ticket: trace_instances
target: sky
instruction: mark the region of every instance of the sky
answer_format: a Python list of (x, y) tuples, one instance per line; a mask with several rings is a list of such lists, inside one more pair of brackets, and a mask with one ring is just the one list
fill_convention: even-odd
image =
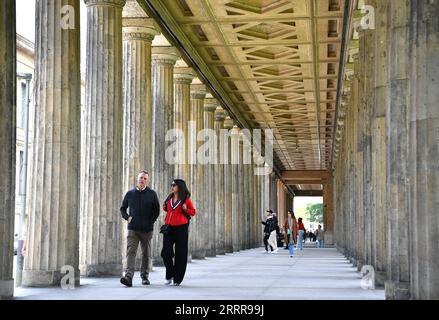
[[(35, 43), (35, 0), (16, 0), (16, 27), (17, 33), (23, 36), (29, 40)], [(80, 1), (80, 19), (81, 41), (81, 71), (85, 73), (86, 53), (86, 30), (87, 24), (86, 17), (86, 7), (83, 1)]]

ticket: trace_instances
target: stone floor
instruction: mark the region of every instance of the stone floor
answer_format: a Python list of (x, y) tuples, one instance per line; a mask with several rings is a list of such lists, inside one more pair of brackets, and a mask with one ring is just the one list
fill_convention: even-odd
[(132, 288), (126, 288), (121, 285), (118, 278), (81, 278), (81, 288), (70, 290), (65, 290), (58, 288), (16, 288), (16, 299), (91, 299), (95, 300), (104, 299), (131, 300), (143, 299), (154, 300), (166, 299), (199, 300), (243, 300), (250, 299), (261, 300), (282, 299), (293, 300), (300, 299), (304, 300), (313, 299), (368, 299), (384, 299), (384, 290), (363, 290), (360, 285), (361, 276), (356, 270), (339, 252), (332, 248), (319, 249), (315, 248), (306, 248), (302, 251), (297, 253), (294, 258), (290, 258), (287, 250), (280, 249), (277, 254), (266, 254), (259, 248), (202, 260), (196, 260), (188, 265), (186, 276), (184, 281), (180, 287), (169, 287), (164, 285), (164, 268), (158, 266), (150, 275), (151, 286), (143, 286), (137, 273)]

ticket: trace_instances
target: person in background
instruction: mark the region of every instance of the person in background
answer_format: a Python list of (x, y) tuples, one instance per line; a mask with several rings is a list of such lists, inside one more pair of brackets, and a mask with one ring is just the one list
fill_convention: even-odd
[(323, 248), (324, 246), (324, 232), (321, 225), (318, 225), (318, 229), (316, 231), (316, 244), (318, 248)]
[(264, 226), (264, 241), (265, 249), (264, 253), (269, 253), (268, 248), (269, 246), (272, 253), (274, 250), (273, 246), (268, 241), (269, 237), (270, 239), (270, 234), (271, 234), (275, 227), (273, 221), (273, 210), (267, 210), (266, 219), (265, 221), (261, 221), (261, 222)]
[(284, 227), (288, 236), (287, 239), (288, 239), (287, 246), (289, 250), (290, 255), (291, 259), (294, 255), (294, 245), (297, 238), (297, 232), (298, 228), (296, 219), (293, 211), (288, 211), (288, 215), (284, 225)]
[(297, 243), (297, 247), (295, 247), (301, 251), (303, 250), (303, 245), (304, 237), (306, 230), (302, 221), (302, 219), (303, 218), (299, 217), (298, 222), (298, 232)]

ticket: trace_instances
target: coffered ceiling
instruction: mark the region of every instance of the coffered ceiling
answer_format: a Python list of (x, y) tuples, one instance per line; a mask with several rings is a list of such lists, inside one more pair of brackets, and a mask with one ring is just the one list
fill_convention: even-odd
[(164, 22), (169, 32), (173, 33), (189, 55), (195, 55), (202, 59), (205, 75), (217, 89), (222, 101), (251, 128), (273, 129), (275, 159), (279, 170), (325, 170), (330, 169), (337, 90), (345, 8), (345, 0), (174, 0), (170, 1), (148, 0), (137, 0), (140, 4)]

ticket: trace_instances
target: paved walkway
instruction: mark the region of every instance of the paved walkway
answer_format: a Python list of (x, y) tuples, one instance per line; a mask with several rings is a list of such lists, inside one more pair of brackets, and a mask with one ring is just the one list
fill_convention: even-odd
[(81, 287), (73, 290), (65, 290), (58, 288), (16, 288), (16, 299), (106, 299), (129, 300), (145, 299), (220, 300), (250, 299), (261, 300), (280, 299), (284, 300), (313, 299), (384, 299), (384, 290), (363, 290), (360, 286), (361, 275), (355, 269), (339, 252), (332, 248), (319, 249), (315, 248), (305, 248), (302, 252), (298, 252), (294, 258), (290, 258), (287, 250), (280, 249), (277, 254), (262, 254), (263, 249), (259, 248), (202, 260), (196, 260), (188, 265), (186, 276), (184, 281), (180, 287), (169, 287), (164, 285), (164, 268), (158, 266), (150, 275), (151, 286), (142, 286), (137, 272), (132, 288), (125, 288), (119, 282), (119, 278), (81, 278)]

